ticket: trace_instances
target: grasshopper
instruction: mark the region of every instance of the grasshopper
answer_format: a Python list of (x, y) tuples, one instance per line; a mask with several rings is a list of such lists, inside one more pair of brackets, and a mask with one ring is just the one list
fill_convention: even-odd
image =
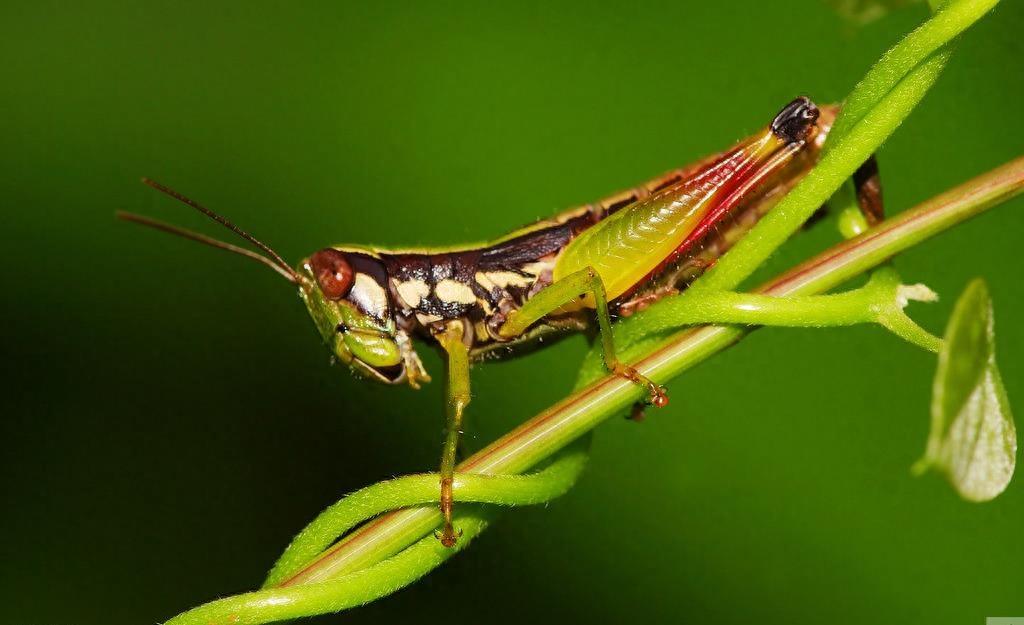
[[(359, 376), (388, 384), (408, 384), (415, 388), (431, 380), (411, 342), (415, 336), (439, 347), (448, 359), (447, 422), (440, 466), (440, 508), (445, 522), (437, 537), (446, 548), (455, 545), (459, 536), (452, 524), (454, 466), (463, 414), (470, 400), (470, 364), (490, 356), (502, 357), (557, 333), (596, 329), (608, 370), (646, 389), (648, 403), (661, 407), (669, 401), (663, 388), (617, 358), (611, 330), (611, 315), (629, 316), (658, 300), (685, 289), (780, 199), (814, 164), (839, 107), (819, 107), (803, 96), (787, 104), (766, 127), (725, 151), (598, 202), (574, 208), (485, 244), (430, 250), (394, 250), (352, 245), (333, 245), (319, 250), (292, 267), (269, 247), (223, 217), (168, 188), (145, 178), (144, 182), (202, 212), (256, 246), (260, 253), (134, 214), (119, 212), (119, 217), (249, 257), (270, 267), (294, 284), (315, 325), (334, 356)], [(854, 176), (861, 208), (870, 224), (881, 218), (881, 195), (872, 159)]]

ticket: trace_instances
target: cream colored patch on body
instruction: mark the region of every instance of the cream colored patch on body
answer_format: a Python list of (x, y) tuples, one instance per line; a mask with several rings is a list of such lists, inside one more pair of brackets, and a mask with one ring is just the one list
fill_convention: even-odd
[(433, 314), (416, 313), (417, 320), (423, 325), (428, 325), (442, 320), (442, 317), (437, 315)]
[(384, 288), (368, 275), (363, 273), (357, 273), (355, 277), (350, 298), (361, 308), (370, 314), (382, 318), (387, 316), (388, 300)]
[(419, 279), (414, 279), (402, 282), (393, 279), (393, 283), (398, 294), (405, 304), (410, 308), (417, 308), (424, 297), (428, 295), (430, 291), (429, 285), (424, 281)]
[(523, 271), (533, 276), (540, 276), (547, 271), (553, 270), (555, 263), (553, 259), (549, 260), (543, 260), (527, 264), (522, 267)]
[(475, 277), (476, 281), (489, 291), (494, 286), (505, 289), (510, 286), (523, 288), (529, 286), (532, 282), (532, 278), (518, 273), (505, 271), (494, 271), (490, 272), (476, 272)]
[(482, 272), (477, 272), (474, 277), (477, 283), (482, 287), (488, 292), (491, 292), (496, 286), (490, 279), (486, 273)]
[(439, 300), (450, 303), (456, 303), (469, 305), (475, 303), (477, 300), (471, 288), (463, 283), (450, 279), (445, 279), (438, 282), (434, 289), (434, 293)]

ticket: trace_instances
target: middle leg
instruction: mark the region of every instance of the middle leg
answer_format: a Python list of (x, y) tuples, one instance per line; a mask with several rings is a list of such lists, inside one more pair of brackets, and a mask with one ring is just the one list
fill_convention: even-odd
[(504, 338), (513, 338), (522, 334), (532, 325), (544, 317), (589, 294), (593, 295), (604, 362), (609, 371), (648, 389), (650, 403), (659, 407), (667, 405), (668, 397), (663, 388), (631, 367), (619, 361), (616, 354), (606, 293), (601, 277), (591, 266), (568, 275), (544, 288), (530, 299), (519, 309), (511, 314), (499, 329), (499, 335)]
[(464, 413), (470, 399), (469, 351), (464, 341), (464, 328), (461, 321), (452, 321), (436, 337), (448, 356), (447, 418), (445, 438), (443, 445), (440, 469), (440, 509), (444, 518), (444, 527), (436, 536), (445, 547), (454, 547), (461, 532), (456, 532), (452, 524), (453, 506), (453, 487), (455, 466)]

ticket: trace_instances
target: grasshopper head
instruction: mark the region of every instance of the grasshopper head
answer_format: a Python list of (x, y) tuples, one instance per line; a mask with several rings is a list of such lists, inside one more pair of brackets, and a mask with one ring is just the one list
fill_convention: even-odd
[(406, 363), (418, 364), (414, 357), (407, 357), (404, 352), (411, 349), (404, 334), (397, 329), (386, 285), (386, 271), (378, 260), (365, 253), (328, 247), (315, 253), (299, 265), (300, 295), (321, 335), (335, 356), (359, 375), (394, 385), (407, 380)]
[(143, 179), (144, 183), (188, 205), (232, 231), (258, 248), (259, 252), (244, 248), (192, 231), (132, 213), (117, 212), (119, 218), (179, 236), (246, 257), (269, 267), (296, 286), (320, 333), (336, 357), (357, 373), (382, 382), (394, 384), (407, 381), (414, 387), (421, 381), (430, 381), (405, 332), (397, 329), (386, 285), (386, 272), (380, 261), (370, 254), (333, 248), (322, 249), (300, 263), (298, 270), (292, 268), (272, 249), (222, 216), (167, 187), (148, 179)]

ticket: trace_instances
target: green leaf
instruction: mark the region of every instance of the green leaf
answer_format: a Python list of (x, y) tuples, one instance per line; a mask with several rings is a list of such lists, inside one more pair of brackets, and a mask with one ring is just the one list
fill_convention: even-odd
[(991, 500), (1005, 490), (1014, 472), (1017, 445), (1015, 429), (1009, 404), (994, 356), (994, 330), (991, 301), (984, 280), (975, 279), (965, 290), (957, 302), (947, 328), (933, 388), (931, 431), (925, 455), (915, 466), (917, 473), (932, 468), (945, 474), (959, 494), (965, 499), (978, 502)]

